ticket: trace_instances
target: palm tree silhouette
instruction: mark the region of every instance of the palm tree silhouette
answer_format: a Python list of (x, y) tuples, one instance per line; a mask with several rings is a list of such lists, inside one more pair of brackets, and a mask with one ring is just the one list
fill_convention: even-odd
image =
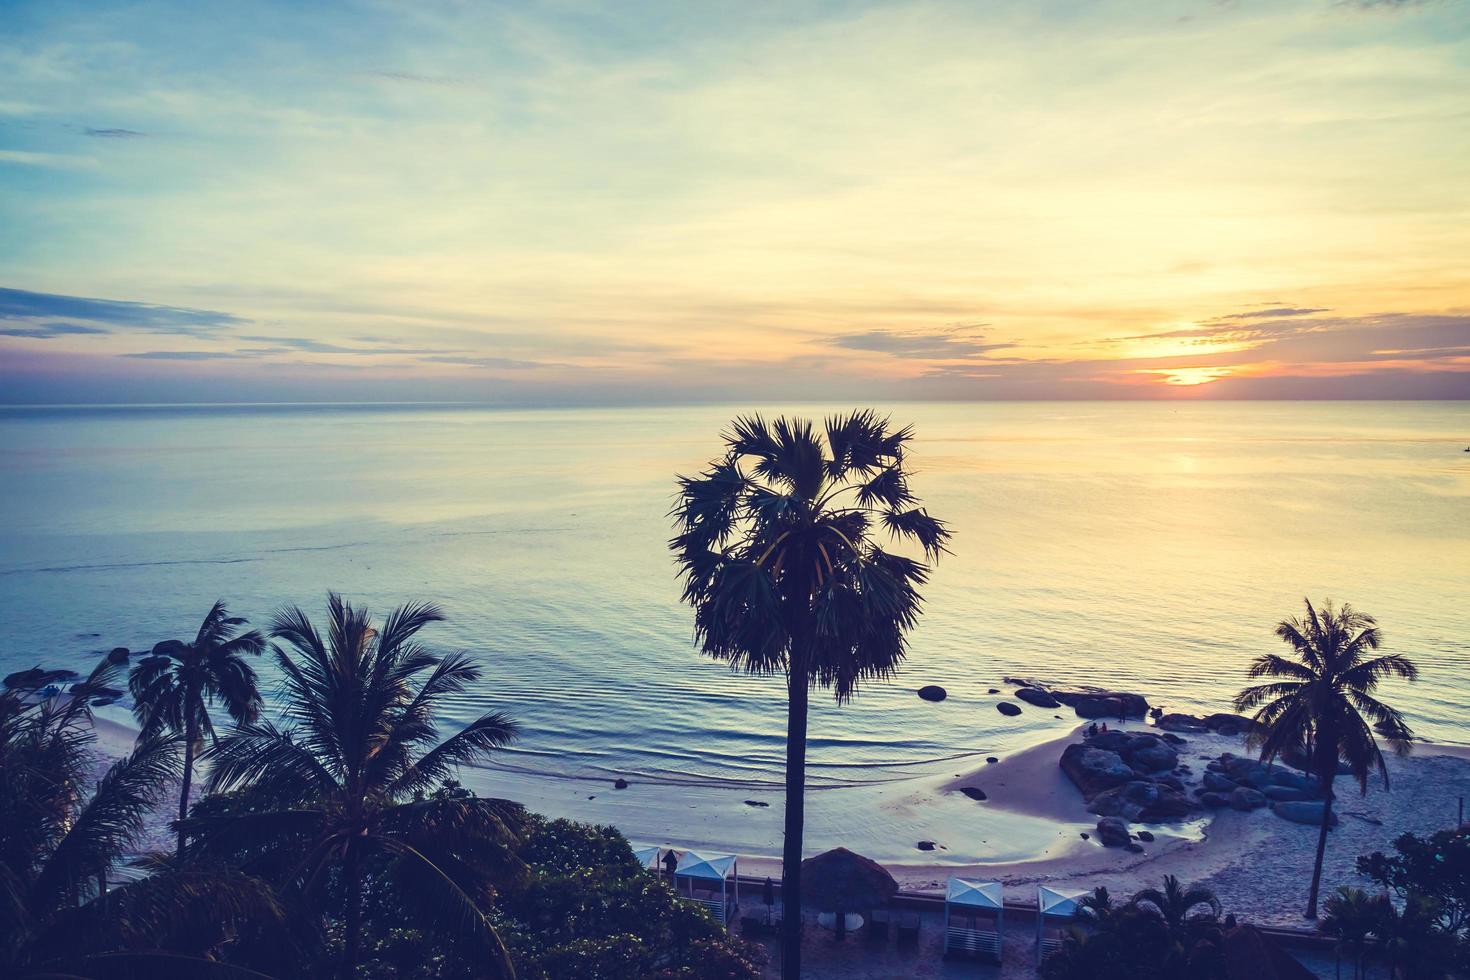
[(141, 737), (146, 739), (165, 731), (182, 737), (184, 749), (178, 817), (177, 851), (182, 855), (185, 839), (182, 824), (187, 816), (195, 758), (206, 739), (213, 743), (215, 734), (209, 711), (210, 703), (221, 705), (236, 723), (254, 721), (261, 705), (255, 672), (243, 657), (262, 653), (266, 640), (257, 630), (237, 635), (237, 628), (248, 624), (244, 618), (230, 617), (223, 600), (218, 600), (206, 615), (192, 643), (170, 640), (155, 645), (151, 654), (133, 667), (128, 685), (134, 702), (134, 713), (141, 726)]
[(369, 866), (393, 877), (404, 908), (423, 925), (465, 946), (491, 976), (514, 977), (509, 955), (486, 914), (496, 883), (524, 870), (511, 849), (525, 814), (518, 804), (460, 794), (425, 794), (463, 764), (479, 760), (515, 739), (518, 728), (504, 713), (490, 712), (441, 742), (435, 716), (443, 701), (477, 681), (480, 671), (464, 654), (433, 655), (415, 639), (424, 627), (445, 618), (434, 604), (410, 603), (393, 610), (378, 629), (367, 612), (329, 593), (329, 623), (325, 640), (298, 606), (285, 608), (273, 619), (270, 632), (295, 654), (273, 644), (274, 659), (283, 675), (282, 703), (289, 726), (282, 731), (267, 720), (241, 725), (221, 737), (211, 755), (210, 792), (248, 787), (276, 808), (194, 820), (198, 853), (255, 854), (245, 867), (310, 900), (319, 898), (336, 872), (346, 897), (340, 975), (346, 980), (356, 977), (360, 953), (365, 878)]
[(209, 947), (245, 922), (267, 929), (280, 924), (279, 909), (265, 883), (224, 872), (181, 873), (168, 869), (109, 888), (109, 876), (145, 838), (146, 817), (181, 774), (178, 738), (159, 735), (138, 740), (131, 752), (107, 766), (88, 793), (83, 788), (93, 781), (95, 732), (92, 722), (92, 704), (123, 670), (121, 664), (105, 657), (84, 683), (73, 686), (70, 696), (35, 700), (18, 691), (0, 691), (0, 937), (0, 976), (97, 975), (95, 968), (111, 975), (227, 975), (228, 971), (205, 957)]
[(1322, 868), (1334, 801), (1333, 782), (1342, 763), (1365, 794), (1371, 771), (1377, 770), (1388, 789), (1388, 768), (1375, 736), (1375, 729), (1399, 756), (1410, 752), (1412, 733), (1399, 712), (1373, 696), (1380, 680), (1390, 677), (1416, 680), (1417, 668), (1407, 657), (1391, 654), (1372, 656), (1383, 640), (1375, 620), (1346, 604), (1336, 610), (1329, 600), (1319, 611), (1307, 600), (1304, 617), (1280, 621), (1275, 632), (1295, 652), (1296, 660), (1265, 653), (1250, 666), (1250, 678), (1270, 677), (1276, 680), (1244, 689), (1235, 699), (1236, 711), (1256, 710), (1253, 718), (1260, 726), (1253, 735), (1264, 763), (1284, 755), (1300, 755), (1320, 783), (1324, 807), (1305, 917), (1316, 918)]
[(788, 911), (782, 926), (782, 974), (787, 978), (800, 976), (800, 893), (808, 701), (811, 686), (831, 687), (839, 704), (853, 696), (863, 680), (891, 676), (905, 655), (905, 633), (916, 623), (929, 565), (882, 549), (874, 540), (879, 529), (917, 544), (930, 563), (943, 553), (951, 532), (926, 512), (910, 490), (905, 449), (913, 430), (896, 428), (869, 410), (827, 419), (824, 438), (808, 420), (779, 418), (770, 423), (758, 416), (737, 418), (723, 440), (727, 450), (698, 477), (679, 477), (679, 498), (673, 512), (677, 532), (670, 544), (684, 578), (684, 600), (695, 609), (695, 634), (703, 652), (755, 675), (786, 675), (788, 703), (785, 820), (782, 896)]
[[(1152, 911), (1164, 922), (1172, 938), (1179, 939), (1183, 937), (1190, 922), (1196, 920), (1213, 921), (1221, 915), (1221, 906), (1215, 894), (1209, 889), (1202, 886), (1182, 886), (1176, 876), (1166, 874), (1162, 889), (1150, 888), (1144, 889), (1135, 894), (1129, 904), (1145, 911)], [(1197, 908), (1203, 908), (1204, 912), (1191, 915)]]

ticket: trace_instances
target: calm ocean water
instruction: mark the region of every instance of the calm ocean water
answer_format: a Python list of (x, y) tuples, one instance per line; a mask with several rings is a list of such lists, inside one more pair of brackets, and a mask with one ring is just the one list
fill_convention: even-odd
[[(322, 616), (324, 592), (332, 587), (379, 610), (411, 597), (439, 600), (451, 617), (429, 640), (469, 650), (484, 664), (484, 684), (453, 706), (455, 721), (502, 707), (525, 724), (515, 763), (570, 775), (632, 774), (756, 783), (778, 779), (784, 718), (780, 682), (739, 676), (695, 653), (666, 543), (674, 474), (700, 468), (736, 407), (523, 411), (437, 407), (0, 409), (0, 672), (41, 664), (87, 670), (100, 650), (189, 635), (216, 596), (259, 623), (287, 601)], [(1413, 689), (1389, 689), (1424, 737), (1469, 743), (1466, 603), (1470, 582), (1470, 403), (1001, 404), (882, 405), (918, 430), (916, 486), (933, 513), (953, 523), (955, 553), (938, 567), (905, 671), (840, 710), (821, 700), (812, 721), (814, 781), (869, 782), (940, 770), (956, 757), (1015, 745), (1053, 722), (1046, 711), (1003, 719), (986, 691), (1007, 675), (1138, 689), (1172, 710), (1219, 710), (1241, 683), (1248, 658), (1279, 646), (1270, 629), (1307, 595), (1347, 600), (1378, 617), (1393, 649), (1415, 656), (1425, 676)], [(947, 703), (924, 704), (912, 692), (928, 682), (949, 688)]]

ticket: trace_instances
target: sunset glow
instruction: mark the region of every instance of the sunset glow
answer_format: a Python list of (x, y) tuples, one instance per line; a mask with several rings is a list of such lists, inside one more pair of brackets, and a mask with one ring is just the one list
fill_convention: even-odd
[(1470, 397), (1470, 66), (1466, 4), (1352, 2), (980, 5), (956, 2), (681, 5), (335, 3), (241, 8), (158, 1), (98, 11), (88, 4), (20, 2), (6, 8), (0, 73), (0, 401), (447, 400), (541, 403), (752, 398), (1114, 398), (1201, 392), (1202, 397)]

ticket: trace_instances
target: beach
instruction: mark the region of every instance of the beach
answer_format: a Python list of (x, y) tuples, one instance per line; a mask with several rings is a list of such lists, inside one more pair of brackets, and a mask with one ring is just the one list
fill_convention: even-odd
[[(997, 760), (945, 777), (808, 792), (807, 851), (813, 854), (837, 845), (877, 857), (907, 893), (939, 894), (950, 875), (1001, 881), (1011, 902), (1032, 903), (1038, 884), (1064, 891), (1085, 891), (1101, 886), (1125, 897), (1170, 875), (1214, 889), (1226, 910), (1257, 924), (1311, 930), (1302, 914), (1318, 829), (1288, 822), (1263, 809), (1245, 813), (1225, 807), (1177, 824), (1134, 824), (1156, 836), (1140, 854), (1100, 846), (1095, 839), (1096, 818), (1056, 763), (1064, 747), (1079, 738), (1085, 725), (1068, 725), (1067, 731)], [(616, 826), (633, 842), (738, 856), (742, 876), (779, 878), (782, 800), (779, 788), (752, 797), (747, 788), (635, 781), (618, 790), (610, 782), (487, 767), (464, 769), (461, 781), (478, 794), (514, 799), (545, 815)], [(1392, 790), (1372, 782), (1365, 797), (1340, 780), (1336, 810), (1342, 820), (1330, 835), (1323, 877), (1324, 892), (1345, 884), (1365, 885), (1353, 869), (1358, 855), (1391, 848), (1392, 840), (1404, 832), (1425, 834), (1455, 825), (1460, 801), (1470, 797), (1470, 749), (1425, 743), (1408, 758), (1389, 757)], [(1222, 752), (1246, 753), (1242, 737), (1188, 735), (1180, 756), (1198, 771)], [(130, 750), (136, 730), (115, 719), (96, 718), (98, 756), (114, 758)], [(156, 811), (147, 839), (166, 846), (171, 809), (166, 803)], [(980, 803), (959, 792), (963, 786), (982, 787), (989, 798)], [(1136, 721), (1120, 727), (1126, 731), (1158, 731)], [(933, 840), (934, 851), (918, 850), (920, 840)], [(896, 845), (893, 834), (911, 831)]]

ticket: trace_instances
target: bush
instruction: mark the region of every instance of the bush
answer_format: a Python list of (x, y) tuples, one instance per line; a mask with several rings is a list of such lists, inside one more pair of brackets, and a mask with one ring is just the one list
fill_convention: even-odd
[(615, 828), (536, 817), (521, 852), (532, 873), (525, 889), (503, 897), (496, 926), (511, 951), (521, 980), (756, 980), (764, 950), (729, 936), (703, 909), (678, 900), (669, 888), (637, 863), (626, 840)]

